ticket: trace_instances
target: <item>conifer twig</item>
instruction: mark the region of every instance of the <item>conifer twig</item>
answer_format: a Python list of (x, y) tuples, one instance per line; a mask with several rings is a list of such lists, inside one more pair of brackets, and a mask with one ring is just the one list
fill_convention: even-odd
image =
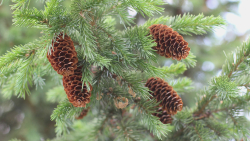
[(230, 78), (233, 72), (237, 70), (238, 66), (243, 62), (245, 56), (243, 56), (243, 58), (236, 64), (234, 69), (229, 72), (228, 77), (229, 78)]
[(213, 95), (210, 99), (210, 100), (205, 103), (199, 111), (194, 114), (199, 115), (202, 113), (203, 113), (203, 112), (205, 109), (214, 98), (216, 98), (216, 95)]
[(107, 117), (102, 121), (101, 128), (100, 126), (99, 130), (101, 134), (104, 128), (105, 123), (106, 123), (109, 118), (109, 116), (105, 116)]
[(231, 114), (229, 114), (229, 115), (234, 123), (235, 126), (237, 123), (237, 122)]
[(194, 127), (195, 131), (198, 135), (200, 140), (203, 141), (202, 137), (201, 136), (197, 130), (196, 127)]
[[(234, 69), (230, 71), (228, 75), (227, 74), (228, 78), (230, 78), (233, 72), (237, 70), (238, 66), (242, 63), (246, 56), (247, 58), (248, 54), (244, 54), (242, 58), (241, 58), (239, 62), (238, 62), (234, 65)], [(210, 100), (206, 102), (198, 112), (196, 112), (196, 114), (200, 114), (203, 113), (203, 112), (206, 107), (207, 106), (208, 106), (211, 101), (215, 98), (216, 98), (216, 95), (213, 95), (210, 99)]]

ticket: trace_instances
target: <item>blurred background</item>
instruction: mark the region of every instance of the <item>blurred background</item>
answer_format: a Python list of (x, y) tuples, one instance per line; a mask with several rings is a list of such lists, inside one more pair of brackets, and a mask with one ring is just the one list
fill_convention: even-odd
[[(185, 13), (197, 15), (201, 13), (208, 16), (212, 15), (216, 16), (220, 15), (229, 23), (223, 28), (217, 28), (214, 31), (202, 36), (184, 36), (184, 39), (188, 42), (192, 52), (197, 58), (197, 63), (196, 67), (188, 69), (183, 75), (192, 79), (193, 81), (194, 91), (182, 96), (186, 106), (194, 106), (196, 102), (194, 98), (198, 89), (200, 89), (207, 85), (212, 76), (220, 75), (222, 65), (225, 60), (224, 52), (228, 53), (232, 51), (244, 41), (248, 38), (250, 26), (249, 14), (250, 12), (250, 0), (164, 0), (169, 4), (164, 6), (165, 10), (163, 14), (172, 16)], [(50, 120), (50, 115), (57, 104), (46, 102), (46, 94), (50, 88), (55, 87), (55, 84), (48, 78), (46, 78), (46, 85), (42, 88), (31, 88), (31, 95), (27, 96), (25, 100), (20, 98), (13, 97), (9, 100), (3, 99), (0, 93), (0, 141), (5, 141), (13, 138), (17, 138), (22, 140), (33, 141), (44, 140), (55, 137), (55, 123)], [(16, 45), (25, 44), (41, 36), (41, 31), (35, 29), (16, 27), (12, 25), (12, 12), (10, 8), (11, 2), (6, 0), (5, 0), (0, 7), (0, 55), (4, 54)], [(148, 18), (144, 18), (138, 13), (130, 9), (129, 12), (131, 16), (135, 18), (135, 23), (139, 25), (143, 24)], [(163, 57), (159, 57), (159, 66), (169, 66), (173, 63), (172, 59), (166, 59)], [(41, 9), (44, 7), (40, 2), (35, 1), (31, 1), (31, 7), (35, 6), (36, 8)], [(122, 30), (123, 26), (118, 24), (117, 27)], [(65, 4), (71, 2), (66, 0)], [(156, 15), (155, 18), (159, 17), (161, 15)]]

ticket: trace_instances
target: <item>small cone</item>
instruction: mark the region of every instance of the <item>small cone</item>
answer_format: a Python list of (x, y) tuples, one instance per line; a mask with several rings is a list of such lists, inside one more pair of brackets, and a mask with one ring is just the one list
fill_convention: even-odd
[(147, 81), (145, 86), (148, 87), (151, 92), (150, 92), (153, 97), (156, 98), (157, 102), (162, 102), (158, 105), (161, 106), (163, 111), (165, 111), (169, 114), (173, 115), (177, 113), (177, 111), (181, 111), (183, 106), (183, 104), (182, 100), (176, 92), (177, 91), (174, 91), (172, 87), (168, 85), (168, 83), (163, 80), (159, 78), (156, 78), (152, 77)]
[[(70, 37), (65, 34), (63, 38), (63, 33), (60, 33), (56, 39), (56, 41), (52, 41), (52, 44), (53, 48), (47, 53), (47, 57), (53, 68), (59, 74), (63, 75), (68, 76), (74, 73), (74, 69), (75, 71), (77, 68), (78, 59), (77, 56), (73, 42)], [(51, 55), (50, 53), (51, 51)]]
[(82, 119), (88, 114), (89, 108), (87, 109), (83, 109), (81, 113), (78, 117), (75, 118), (77, 119)]
[(164, 56), (167, 58), (171, 58), (171, 56), (173, 60), (177, 59), (178, 60), (184, 59), (188, 56), (190, 49), (188, 46), (188, 43), (184, 40), (182, 36), (178, 34), (179, 33), (175, 31), (171, 28), (166, 25), (158, 24), (154, 24), (149, 27), (150, 31), (150, 33), (153, 37), (158, 46), (152, 48), (155, 49), (159, 55)]
[(74, 72), (74, 74), (67, 76), (63, 76), (63, 83), (64, 89), (70, 102), (76, 107), (85, 107), (87, 103), (91, 102), (90, 101), (90, 99), (92, 88), (92, 87), (89, 83), (90, 89), (90, 91), (87, 90), (86, 84), (85, 83), (82, 89), (82, 80), (81, 82), (82, 75), (81, 68), (83, 67), (78, 67)]
[(173, 120), (170, 114), (169, 115), (166, 111), (162, 111), (162, 110), (161, 106), (157, 111), (159, 113), (153, 113), (152, 115), (159, 117), (161, 122), (164, 124), (167, 124), (172, 123), (172, 119)]

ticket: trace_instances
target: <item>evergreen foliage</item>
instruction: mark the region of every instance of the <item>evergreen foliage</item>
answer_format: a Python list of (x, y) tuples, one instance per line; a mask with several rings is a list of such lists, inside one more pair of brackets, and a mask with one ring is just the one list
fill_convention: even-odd
[[(161, 0), (72, 0), (71, 5), (67, 7), (63, 6), (64, 0), (43, 0), (39, 2), (46, 4), (42, 10), (29, 7), (30, 0), (12, 0), (13, 20), (14, 25), (40, 29), (43, 35), (39, 39), (27, 44), (18, 46), (0, 57), (0, 81), (3, 97), (8, 99), (13, 96), (24, 97), (30, 94), (30, 86), (42, 87), (46, 85), (45, 76), (50, 76), (58, 86), (49, 90), (46, 95), (49, 102), (59, 102), (50, 119), (56, 122), (55, 131), (58, 137), (53, 140), (142, 140), (146, 136), (153, 140), (215, 140), (246, 139), (250, 136), (249, 121), (239, 113), (248, 112), (250, 108), (249, 83), (249, 64), (250, 42), (245, 42), (227, 57), (220, 76), (213, 78), (207, 87), (197, 94), (197, 107), (186, 107), (180, 112), (173, 116), (172, 124), (164, 125), (158, 117), (151, 115), (157, 111), (158, 104), (155, 99), (150, 99), (150, 94), (148, 88), (144, 86), (147, 79), (151, 77), (159, 77), (164, 79), (179, 93), (185, 95), (193, 88), (191, 79), (178, 76), (191, 67), (195, 67), (196, 63), (194, 54), (190, 52), (187, 58), (168, 67), (156, 67), (152, 64), (157, 62), (157, 57), (152, 47), (157, 45), (149, 34), (148, 27), (153, 24), (163, 24), (168, 25), (180, 34), (185, 35), (201, 35), (216, 28), (225, 25), (225, 21), (220, 17), (186, 14), (173, 17), (169, 16), (156, 18), (152, 18), (155, 14), (159, 14), (164, 10), (160, 6), (166, 4)], [(73, 106), (67, 99), (61, 83), (62, 77), (55, 72), (46, 58), (46, 53), (53, 47), (52, 42), (61, 31), (72, 38), (78, 54), (79, 63), (82, 67), (82, 81), (89, 87), (89, 82), (93, 87), (91, 102), (85, 107), (79, 108)], [(133, 26), (133, 18), (128, 15), (128, 8), (132, 8), (143, 15), (151, 18), (146, 23), (140, 26)], [(119, 109), (114, 103), (121, 98), (128, 99), (128, 104), (123, 109)], [(82, 120), (75, 120), (82, 110), (91, 107), (87, 117)], [(116, 22), (116, 17), (126, 30), (120, 31), (115, 28)], [(241, 92), (242, 87), (247, 91)]]

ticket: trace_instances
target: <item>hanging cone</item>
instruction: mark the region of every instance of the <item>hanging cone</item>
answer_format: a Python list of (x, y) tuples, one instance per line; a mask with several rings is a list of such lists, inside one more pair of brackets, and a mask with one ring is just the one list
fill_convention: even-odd
[(154, 24), (149, 27), (150, 31), (150, 33), (153, 37), (158, 46), (152, 48), (155, 49), (159, 55), (164, 56), (167, 58), (171, 58), (171, 56), (173, 60), (177, 59), (178, 60), (184, 59), (188, 56), (190, 49), (188, 46), (188, 43), (184, 40), (182, 36), (178, 34), (179, 33), (175, 31), (171, 28), (166, 25), (158, 24)]
[(161, 106), (157, 111), (159, 113), (153, 113), (152, 115), (156, 116), (160, 118), (159, 120), (164, 124), (167, 124), (172, 123), (172, 119), (173, 120), (170, 114), (169, 115), (166, 111), (162, 111), (162, 110)]
[(182, 100), (176, 92), (177, 91), (174, 91), (172, 87), (168, 85), (168, 83), (163, 80), (159, 78), (156, 78), (152, 77), (147, 81), (145, 86), (148, 87), (151, 92), (150, 92), (153, 97), (156, 98), (157, 102), (162, 102), (158, 105), (163, 108), (161, 109), (169, 114), (173, 115), (177, 113), (177, 111), (181, 111), (183, 106), (183, 104)]
[(70, 102), (76, 107), (85, 107), (87, 103), (91, 102), (90, 101), (90, 99), (92, 88), (92, 87), (89, 83), (90, 89), (90, 91), (87, 90), (86, 84), (85, 83), (82, 89), (82, 80), (81, 82), (82, 75), (81, 68), (83, 67), (78, 67), (74, 72), (74, 74), (67, 76), (63, 76), (63, 83), (64, 89)]
[(82, 119), (88, 114), (89, 108), (85, 109), (83, 109), (79, 116), (75, 118), (78, 119)]
[(53, 68), (59, 74), (63, 75), (68, 76), (74, 73), (74, 69), (75, 71), (77, 68), (78, 59), (77, 57), (77, 53), (75, 50), (75, 48), (73, 42), (70, 37), (65, 34), (63, 38), (63, 33), (61, 33), (57, 36), (56, 41), (52, 41), (52, 44), (53, 48), (47, 53), (47, 57)]

